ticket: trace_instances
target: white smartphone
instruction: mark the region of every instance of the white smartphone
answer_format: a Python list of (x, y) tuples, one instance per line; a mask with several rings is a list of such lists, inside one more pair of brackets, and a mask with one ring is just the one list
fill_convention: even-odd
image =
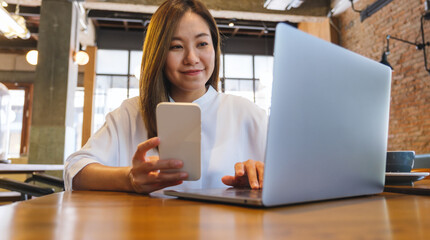
[(188, 173), (188, 178), (185, 180), (194, 181), (200, 179), (201, 175), (201, 111), (199, 105), (192, 103), (178, 103), (164, 102), (158, 104), (156, 110), (156, 117), (158, 137), (160, 138), (159, 153), (160, 159), (177, 159), (182, 160), (184, 164), (182, 169), (176, 170), (168, 170), (168, 172), (184, 171)]

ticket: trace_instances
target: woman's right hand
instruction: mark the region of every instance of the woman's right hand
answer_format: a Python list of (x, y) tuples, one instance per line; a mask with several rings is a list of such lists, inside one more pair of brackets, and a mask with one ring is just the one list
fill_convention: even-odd
[(173, 173), (160, 171), (160, 170), (179, 169), (183, 167), (183, 161), (174, 159), (160, 160), (155, 156), (147, 157), (146, 154), (149, 150), (156, 147), (160, 144), (160, 140), (157, 136), (146, 141), (139, 144), (133, 157), (132, 164), (129, 174), (130, 182), (132, 187), (135, 192), (140, 193), (148, 194), (154, 191), (167, 187), (181, 184), (189, 175), (185, 172), (175, 172)]

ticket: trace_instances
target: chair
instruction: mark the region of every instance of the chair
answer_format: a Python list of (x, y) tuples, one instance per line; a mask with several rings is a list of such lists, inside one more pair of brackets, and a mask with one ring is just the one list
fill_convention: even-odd
[(54, 186), (61, 188), (64, 190), (64, 180), (60, 178), (41, 173), (33, 173), (31, 177), (30, 177), (25, 180), (25, 183), (34, 182), (38, 182)]
[[(27, 200), (32, 198), (54, 193), (55, 191), (52, 187), (43, 187), (37, 186), (33, 184), (30, 184), (30, 182), (38, 182), (53, 186), (62, 188), (64, 191), (64, 183), (63, 179), (40, 173), (35, 172), (23, 182), (13, 180), (5, 178), (0, 178), (0, 188), (6, 189), (10, 191), (17, 192), (21, 194), (20, 200)], [(16, 195), (15, 198), (6, 197), (1, 199), (4, 201), (10, 201), (10, 199), (16, 200)]]

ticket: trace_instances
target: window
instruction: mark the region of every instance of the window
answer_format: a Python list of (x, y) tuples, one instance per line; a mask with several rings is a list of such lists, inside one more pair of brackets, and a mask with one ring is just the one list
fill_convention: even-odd
[(254, 56), (254, 75), (257, 80), (255, 95), (255, 103), (268, 112), (270, 108), (271, 102), (272, 85), (273, 77), (273, 56), (263, 56)]
[(271, 90), (273, 75), (273, 56), (236, 54), (226, 54), (222, 55), (223, 63), (226, 63), (220, 69), (224, 70), (220, 74), (223, 92), (244, 97), (255, 103), (268, 112), (270, 107)]
[(29, 136), (30, 124), (31, 116), (31, 112), (33, 89), (33, 83), (3, 83), (9, 90), (11, 98), (11, 113), (9, 117), (10, 125), (9, 149), (8, 154), (8, 158), (16, 158), (28, 154)]
[(74, 104), (74, 117), (73, 128), (75, 129), (75, 133), (74, 140), (75, 138), (74, 145), (75, 143), (74, 149), (77, 150), (81, 148), (82, 138), (83, 117), (84, 96), (84, 88), (82, 87), (78, 87), (75, 89)]
[(138, 81), (142, 55), (142, 51), (116, 50), (97, 50), (96, 82), (94, 103), (93, 132), (97, 131), (105, 122), (105, 116), (110, 112), (120, 106), (123, 101), (128, 98), (134, 97), (139, 95), (139, 86)]
[[(96, 75), (96, 86), (94, 102), (93, 132), (97, 131), (105, 122), (105, 116), (111, 111), (120, 106), (123, 100), (139, 95), (139, 79), (142, 51), (120, 50), (98, 50), (97, 54)], [(264, 55), (230, 54), (223, 54), (221, 58), (219, 91), (244, 97), (257, 104), (268, 112), (270, 105), (272, 77), (273, 57)]]
[[(142, 51), (114, 50), (98, 50), (97, 54), (96, 87), (94, 125), (94, 132), (103, 125), (106, 114), (118, 107), (126, 99), (139, 95), (139, 79)], [(219, 90), (226, 93), (241, 96), (248, 99), (268, 111), (270, 104), (272, 79), (273, 57), (274, 56), (237, 54), (223, 54), (221, 58)]]
[(129, 51), (119, 50), (98, 50), (97, 55), (96, 72), (102, 74), (111, 74), (115, 75), (117, 74), (124, 75), (128, 75), (128, 69)]

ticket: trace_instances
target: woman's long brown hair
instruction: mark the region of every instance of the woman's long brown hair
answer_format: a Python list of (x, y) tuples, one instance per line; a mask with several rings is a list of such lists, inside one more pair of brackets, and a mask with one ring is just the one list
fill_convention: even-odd
[(186, 12), (191, 11), (202, 17), (208, 25), (210, 30), (215, 52), (215, 59), (214, 70), (206, 85), (210, 85), (216, 89), (218, 89), (220, 58), (220, 39), (219, 32), (214, 19), (206, 7), (202, 2), (195, 0), (167, 0), (159, 7), (152, 17), (148, 27), (143, 48), (143, 53), (140, 78), (140, 106), (141, 112), (148, 134), (148, 139), (157, 136), (157, 132), (155, 111), (158, 103), (169, 101), (170, 82), (165, 76), (163, 72), (172, 37), (179, 21)]

